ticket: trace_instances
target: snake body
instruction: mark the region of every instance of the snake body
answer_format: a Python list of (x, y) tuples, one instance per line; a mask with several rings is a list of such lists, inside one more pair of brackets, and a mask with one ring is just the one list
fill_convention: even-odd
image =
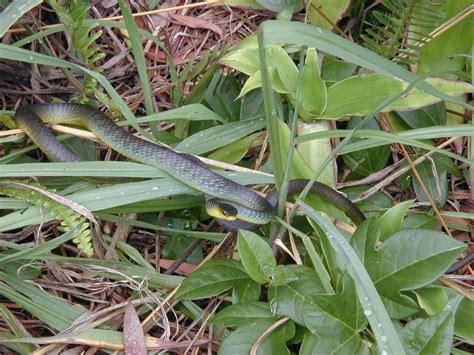
[[(207, 202), (206, 206), (210, 215), (217, 217), (219, 222), (228, 229), (233, 230), (242, 228), (247, 229), (253, 229), (270, 221), (274, 213), (274, 209), (278, 199), (278, 194), (276, 190), (265, 199), (254, 191), (214, 172), (196, 158), (187, 154), (179, 153), (165, 147), (139, 138), (129, 133), (118, 126), (103, 113), (87, 105), (49, 103), (23, 106), (19, 108), (14, 116), (17, 126), (25, 132), (51, 160), (63, 162), (80, 161), (79, 157), (65, 148), (46, 127), (45, 123), (63, 123), (68, 122), (81, 125), (92, 131), (103, 143), (128, 158), (132, 160), (156, 167), (183, 183), (205, 194)], [(359, 209), (349, 200), (331, 188), (323, 184), (315, 183), (312, 187), (311, 191), (322, 197), (342, 210), (357, 224), (361, 223), (365, 218)], [(289, 183), (289, 194), (301, 191), (306, 184), (307, 180), (294, 180)]]

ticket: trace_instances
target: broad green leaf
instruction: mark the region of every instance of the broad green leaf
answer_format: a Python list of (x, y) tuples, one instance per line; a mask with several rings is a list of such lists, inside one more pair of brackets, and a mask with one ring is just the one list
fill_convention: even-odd
[(256, 2), (266, 9), (275, 12), (280, 12), (287, 4), (287, 0), (256, 0)]
[(219, 60), (220, 64), (226, 65), (239, 71), (247, 75), (251, 76), (260, 70), (259, 65), (259, 57), (257, 48), (256, 43), (256, 37), (253, 37), (255, 45), (249, 46), (245, 46), (241, 44), (240, 48), (235, 49)]
[(379, 225), (381, 232), (380, 240), (384, 241), (400, 230), (404, 219), (407, 212), (413, 202), (414, 201), (410, 200), (398, 204), (391, 208), (382, 215), (378, 220)]
[(345, 62), (329, 56), (325, 56), (323, 59), (321, 73), (323, 79), (325, 80), (326, 84), (331, 83), (338, 82), (343, 80), (353, 75), (356, 70), (356, 66), (353, 64)]
[(212, 321), (212, 323), (218, 326), (229, 327), (237, 327), (254, 322), (255, 320), (262, 319), (275, 319), (271, 312), (269, 304), (265, 302), (244, 302), (225, 307), (225, 308), (216, 314)]
[(442, 312), (447, 303), (449, 299), (444, 287), (434, 285), (430, 285), (423, 288), (413, 291), (417, 298), (418, 302), (423, 309), (427, 314), (431, 316)]
[[(307, 179), (311, 178), (314, 172), (308, 165), (301, 155), (298, 150), (295, 149), (292, 163), (290, 179), (307, 178)], [(288, 126), (281, 120), (277, 120), (276, 124), (278, 128), (279, 142), (280, 140), (281, 144), (277, 149), (278, 153), (282, 162), (287, 160), (290, 139), (290, 131)]]
[(454, 323), (454, 317), (452, 312), (443, 312), (443, 313), (433, 316), (427, 319), (418, 318), (408, 323), (400, 333), (400, 338), (402, 339), (407, 354), (414, 355), (449, 354), (452, 342)]
[[(369, 73), (351, 77), (335, 84), (328, 88), (327, 95), (327, 106), (325, 112), (319, 117), (326, 119), (337, 119), (346, 116), (362, 116), (367, 114), (380, 104), (384, 100), (392, 96), (397, 95), (407, 88), (408, 84), (400, 80), (374, 73)], [(386, 112), (396, 110), (400, 111), (405, 110), (411, 110), (433, 104), (440, 101), (440, 99), (416, 88), (408, 94), (387, 106), (382, 112)], [(467, 83), (458, 81), (450, 81), (438, 78), (429, 78), (425, 81), (446, 94), (455, 96), (473, 91), (473, 86)]]
[(400, 332), (400, 337), (404, 345), (407, 354), (414, 355), (449, 354), (453, 342), (454, 326), (454, 312), (458, 305), (462, 297), (458, 296), (448, 304), (449, 308), (439, 314), (430, 317), (426, 319), (419, 318), (412, 321), (405, 326)]
[[(277, 92), (290, 95), (289, 96), (292, 101), (296, 92), (298, 71), (294, 63), (285, 51), (284, 49), (279, 46), (268, 46), (266, 50), (266, 54), (268, 69), (273, 89)], [(244, 85), (239, 95), (240, 98), (252, 90), (253, 90), (262, 86), (261, 72), (258, 70), (253, 73)], [(253, 50), (258, 53), (257, 49)]]
[(239, 230), (237, 242), (239, 252), (242, 264), (250, 277), (255, 281), (261, 284), (265, 284), (271, 281), (271, 277), (276, 266), (276, 261), (270, 246), (258, 235), (250, 231)]
[(269, 293), (270, 304), (274, 313), (281, 316), (287, 316), (296, 322), (306, 327), (318, 337), (316, 353), (331, 353), (336, 352), (347, 353), (360, 345), (361, 340), (358, 332), (362, 330), (365, 322), (352, 279), (346, 275), (342, 293), (334, 295), (326, 295), (308, 291), (308, 287), (300, 280), (281, 286), (270, 288)]
[[(261, 75), (259, 65), (258, 47), (256, 45), (256, 37), (238, 46), (228, 54), (221, 59), (220, 62), (244, 73), (250, 76), (244, 85), (239, 95), (241, 97), (250, 91), (261, 86)], [(271, 78), (272, 84), (277, 92), (290, 94), (292, 98), (296, 92), (298, 72), (297, 68), (293, 61), (282, 47), (278, 45), (271, 45), (266, 48), (266, 61), (271, 74)]]
[(257, 301), (261, 298), (261, 285), (250, 278), (245, 282), (241, 282), (234, 286), (234, 290), (232, 296), (232, 303), (248, 302), (252, 302)]
[(413, 290), (431, 283), (443, 274), (465, 248), (464, 244), (449, 237), (442, 233), (430, 230), (414, 229), (399, 231), (386, 240), (377, 251), (366, 249), (365, 265), (377, 289), (392, 317), (398, 319), (404, 318), (414, 313), (418, 308), (415, 302), (410, 298), (402, 294), (401, 291)]
[(268, 66), (276, 68), (278, 76), (288, 92), (292, 93), (296, 93), (298, 76), (298, 70), (295, 64), (283, 48), (277, 45), (270, 45), (265, 48), (266, 60)]
[(472, 321), (474, 318), (474, 301), (467, 298), (464, 298), (461, 302), (457, 310), (455, 317), (455, 334), (464, 338), (470, 342), (470, 343), (474, 343), (474, 322)]
[[(249, 354), (252, 347), (263, 332), (264, 332), (274, 324), (277, 319), (258, 319), (251, 323), (240, 327), (225, 338), (221, 344), (218, 354), (221, 355)], [(292, 338), (295, 333), (295, 326), (291, 321), (287, 321), (272, 331), (263, 341), (259, 346), (256, 354), (260, 355), (273, 354), (277, 354), (281, 355), (290, 354), (290, 352), (286, 346), (286, 341)]]
[[(300, 265), (284, 265), (291, 273), (298, 278), (287, 285), (275, 286), (272, 285), (270, 293), (273, 295), (277, 290), (292, 289), (303, 292), (301, 296), (304, 295), (308, 295), (308, 296), (320, 294), (326, 292), (320, 279), (317, 273), (312, 269), (306, 266)], [(278, 307), (283, 307), (285, 306), (279, 303)]]
[[(434, 69), (436, 75), (439, 73), (454, 73), (462, 69), (470, 59), (461, 57), (452, 57), (458, 54), (469, 54), (471, 50), (473, 21), (472, 14), (464, 17), (461, 21), (453, 23), (453, 26), (448, 27), (443, 31), (439, 33), (421, 48), (421, 52), (420, 63), (418, 69), (418, 74), (432, 73)], [(442, 10), (445, 14), (445, 18), (440, 21), (440, 24), (452, 19), (453, 17), (472, 6), (472, 0), (458, 0), (454, 1), (447, 1), (443, 3)]]
[(230, 75), (224, 76), (217, 72), (214, 76), (206, 89), (205, 98), (206, 102), (211, 108), (215, 112), (225, 119), (226, 122), (230, 122), (237, 121), (240, 116), (240, 102), (235, 100), (237, 99), (240, 89), (240, 85), (234, 75)]
[[(315, 335), (309, 332), (305, 332), (299, 353), (299, 355), (317, 355), (322, 354), (318, 350), (318, 336)], [(359, 340), (357, 338), (353, 338), (346, 344), (341, 344), (340, 348), (336, 349), (337, 350), (330, 353), (331, 354), (345, 354), (349, 355), (356, 354), (370, 354), (369, 349), (365, 352), (358, 350), (355, 340)], [(362, 343), (361, 347), (364, 347), (364, 343)]]
[(364, 309), (364, 314), (367, 318), (370, 324), (380, 350), (400, 354), (404, 353), (402, 345), (398, 337), (394, 327), (378, 293), (375, 286), (363, 264), (340, 231), (334, 226), (328, 218), (321, 215), (301, 200), (297, 200), (296, 204), (300, 206), (305, 210), (308, 217), (318, 224), (319, 228), (324, 232), (335, 253), (342, 259), (348, 267), (347, 269), (355, 284), (359, 301)]
[(415, 110), (409, 111), (401, 111), (397, 112), (406, 124), (413, 128), (419, 128), (437, 126), (442, 126), (446, 124), (447, 120), (447, 115), (445, 106), (443, 102), (439, 103)]
[(209, 155), (208, 158), (211, 159), (224, 162), (231, 164), (234, 164), (240, 161), (247, 153), (255, 139), (258, 137), (259, 133), (256, 133), (236, 141), (225, 146), (217, 150)]
[(319, 67), (317, 51), (313, 48), (308, 48), (302, 75), (302, 82), (300, 98), (301, 104), (301, 117), (308, 120), (320, 114), (325, 110), (327, 102), (327, 92), (325, 83), (321, 78)]
[[(416, 167), (416, 168), (424, 184), (437, 207), (440, 208), (444, 206), (448, 197), (448, 187), (447, 172), (438, 170), (434, 161), (426, 160)], [(413, 177), (413, 184), (416, 195), (420, 202), (429, 202), (428, 198), (422, 189), (417, 179)]]
[[(343, 155), (344, 161), (352, 171), (351, 177), (359, 179), (366, 177), (383, 169), (391, 154), (390, 146), (386, 145), (381, 147), (367, 149), (349, 153)], [(374, 133), (381, 130), (379, 124), (375, 119), (372, 119), (362, 126), (362, 129), (370, 129), (374, 131)], [(352, 129), (361, 121), (361, 117), (352, 117), (348, 124), (348, 129)], [(354, 142), (360, 139), (354, 138)]]
[(350, 241), (352, 246), (357, 254), (360, 260), (365, 264), (366, 257), (366, 253), (370, 255), (374, 253), (376, 249), (375, 246), (377, 242), (380, 238), (380, 230), (379, 225), (377, 219), (370, 217), (365, 220), (362, 224), (358, 226)]
[(435, 228), (439, 223), (439, 221), (433, 216), (428, 215), (424, 214), (413, 214), (415, 215), (410, 215), (406, 217), (403, 221), (401, 228), (402, 229), (413, 229), (417, 228), (424, 229), (435, 229)]
[(250, 117), (257, 117), (259, 116), (264, 117), (263, 99), (262, 92), (259, 90), (248, 94), (244, 96), (241, 100), (241, 112), (240, 110), (241, 115), (240, 120), (244, 120)]
[(298, 278), (291, 270), (288, 266), (289, 265), (277, 265), (274, 269), (270, 277), (272, 286), (279, 286), (287, 284), (292, 281), (294, 281), (298, 279)]
[(235, 260), (211, 260), (188, 276), (182, 283), (176, 294), (176, 300), (195, 299), (203, 299), (218, 295), (232, 288), (247, 282), (250, 278), (244, 269), (241, 263)]
[[(325, 158), (331, 154), (332, 150), (331, 140), (327, 138), (323, 139), (313, 140), (300, 143), (297, 146), (297, 150), (301, 155), (302, 158), (313, 171), (319, 171)], [(321, 121), (305, 124), (298, 124), (298, 136), (308, 134), (315, 132), (327, 131), (332, 130), (328, 121), (319, 120)], [(329, 186), (334, 187), (336, 170), (333, 166), (333, 164), (328, 164), (319, 175), (318, 181), (322, 182)]]
[[(333, 28), (339, 21), (347, 10), (351, 3), (351, 0), (319, 0), (315, 1), (312, 1), (309, 7), (308, 12), (308, 18), (310, 23), (315, 26), (329, 30), (332, 30)], [(316, 7), (319, 11), (315, 10)], [(323, 17), (321, 13), (325, 15)]]
[[(384, 112), (392, 110), (399, 111), (406, 110), (410, 110), (431, 105), (441, 101), (438, 96), (433, 96), (418, 88), (415, 88), (407, 95), (397, 100), (388, 106), (382, 111)], [(460, 96), (466, 93), (472, 93), (474, 89), (473, 85), (462, 81), (453, 81), (440, 78), (427, 78), (426, 82), (443, 93), (452, 97)], [(408, 87), (405, 84), (404, 88)]]
[[(261, 72), (257, 71), (249, 77), (243, 86), (238, 96), (238, 98), (242, 97), (247, 94), (253, 90), (261, 87), (262, 83)], [(273, 67), (269, 67), (268, 69), (272, 86), (272, 87), (276, 92), (284, 94), (292, 94), (294, 93), (287, 88), (279, 77), (277, 69)]]
[[(162, 258), (174, 260), (178, 258), (195, 239), (188, 236), (179, 234), (168, 239), (166, 243), (162, 248)], [(192, 264), (198, 264), (202, 261), (203, 257), (202, 248), (198, 247), (191, 253), (185, 261)], [(181, 226), (177, 226), (173, 223), (173, 227), (183, 227)]]
[(364, 74), (350, 77), (331, 86), (327, 91), (327, 106), (320, 118), (327, 118), (336, 119), (345, 116), (362, 116), (367, 113), (385, 99), (403, 91), (404, 86), (402, 81), (378, 74), (372, 73), (370, 74)]

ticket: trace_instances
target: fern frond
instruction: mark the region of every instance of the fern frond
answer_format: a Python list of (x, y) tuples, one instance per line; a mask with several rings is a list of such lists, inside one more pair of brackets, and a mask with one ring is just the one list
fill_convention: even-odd
[(75, 234), (73, 241), (82, 252), (89, 256), (93, 256), (92, 236), (88, 219), (95, 220), (91, 213), (74, 202), (69, 200), (38, 184), (29, 182), (20, 183), (16, 182), (2, 181), (0, 184), (0, 194), (25, 201), (37, 206), (47, 208), (55, 219), (59, 220), (63, 230), (66, 232), (73, 230)]
[(429, 31), (435, 28), (437, 22), (444, 17), (442, 13), (431, 0), (382, 0), (381, 3), (387, 11), (373, 11), (373, 20), (377, 23), (370, 23), (366, 22), (367, 27), (366, 34), (361, 36), (364, 40), (367, 47), (380, 55), (400, 63), (411, 64), (417, 62), (419, 58), (420, 47), (430, 40)]
[[(72, 40), (72, 45), (78, 56), (86, 67), (97, 72), (101, 72), (100, 68), (95, 66), (95, 63), (104, 58), (106, 54), (101, 52), (101, 48), (95, 42), (102, 34), (102, 30), (94, 32), (94, 25), (85, 25), (84, 21), (90, 9), (88, 2), (79, 0), (66, 0), (62, 5), (56, 0), (49, 0), (50, 6), (54, 9), (60, 20), (64, 25)], [(84, 89), (81, 96), (80, 103), (88, 103), (89, 97), (97, 88), (97, 80), (91, 76), (86, 74), (84, 77)]]

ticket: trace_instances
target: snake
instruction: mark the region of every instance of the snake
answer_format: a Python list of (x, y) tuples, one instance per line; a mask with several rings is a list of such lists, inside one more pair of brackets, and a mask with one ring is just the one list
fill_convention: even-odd
[[(265, 198), (254, 191), (209, 169), (201, 160), (192, 155), (175, 151), (167, 147), (139, 138), (120, 127), (104, 113), (88, 105), (68, 103), (45, 103), (20, 106), (13, 117), (16, 124), (45, 154), (51, 161), (62, 162), (79, 162), (83, 159), (70, 151), (57, 140), (46, 124), (69, 123), (83, 127), (94, 133), (101, 142), (131, 160), (155, 167), (195, 190), (202, 192), (205, 196), (207, 213), (226, 229), (230, 231), (241, 229), (252, 230), (270, 222), (275, 214), (280, 193), (276, 189)], [(322, 183), (314, 182), (310, 191), (342, 210), (357, 225), (364, 221), (365, 217), (358, 207), (337, 191)], [(301, 192), (309, 181), (304, 179), (289, 181), (288, 194)]]

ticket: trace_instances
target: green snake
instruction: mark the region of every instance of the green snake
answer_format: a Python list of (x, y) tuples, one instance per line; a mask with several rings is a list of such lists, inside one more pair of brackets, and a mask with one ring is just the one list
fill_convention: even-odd
[[(271, 221), (275, 212), (275, 207), (278, 201), (278, 191), (275, 190), (265, 198), (261, 196), (251, 189), (241, 185), (212, 171), (198, 159), (191, 155), (177, 152), (163, 146), (144, 140), (133, 135), (118, 126), (103, 113), (87, 105), (75, 104), (63, 104), (50, 103), (22, 106), (16, 112), (14, 118), (15, 122), (48, 157), (51, 161), (68, 162), (82, 161), (82, 159), (65, 148), (54, 136), (44, 123), (63, 123), (67, 122), (85, 127), (94, 133), (101, 141), (114, 150), (132, 160), (156, 167), (188, 186), (203, 193), (206, 199), (206, 209), (209, 215), (217, 218), (218, 222), (228, 230), (247, 229), (254, 229)], [(336, 191), (326, 185), (317, 182), (312, 186), (311, 191), (320, 196), (345, 212), (356, 224), (360, 224), (365, 218), (361, 211), (349, 200)], [(294, 180), (289, 183), (288, 194), (302, 191), (308, 180)]]

